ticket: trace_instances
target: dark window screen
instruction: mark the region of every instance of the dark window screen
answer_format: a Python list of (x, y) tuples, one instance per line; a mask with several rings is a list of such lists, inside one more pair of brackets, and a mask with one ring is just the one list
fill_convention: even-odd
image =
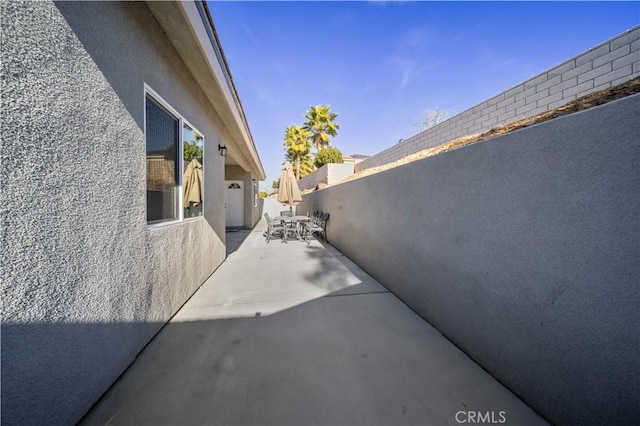
[(147, 175), (147, 222), (155, 222), (176, 219), (178, 215), (178, 174), (177, 155), (179, 143), (179, 120), (173, 116), (147, 95), (146, 102), (146, 153)]

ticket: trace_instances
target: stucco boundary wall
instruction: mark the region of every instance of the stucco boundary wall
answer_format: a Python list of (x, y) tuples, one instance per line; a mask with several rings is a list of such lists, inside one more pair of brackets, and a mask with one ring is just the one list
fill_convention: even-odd
[(495, 127), (542, 113), (565, 104), (587, 94), (623, 83), (640, 75), (640, 25), (632, 29), (550, 69), (451, 118), (433, 127), (411, 137), (357, 164), (355, 168), (356, 172), (392, 162), (419, 151), (436, 146), (459, 137), (483, 132)]
[[(365, 177), (306, 194), (297, 212), (320, 210), (331, 213), (326, 232), (330, 243), (368, 272), (550, 422), (557, 424), (640, 424), (639, 326), (640, 318), (638, 287), (639, 273), (640, 187), (640, 93), (603, 105)], [(499, 406), (481, 408), (500, 411)]]
[(331, 184), (345, 179), (354, 173), (354, 163), (332, 164), (326, 164), (298, 181), (299, 190), (314, 189), (319, 184)]

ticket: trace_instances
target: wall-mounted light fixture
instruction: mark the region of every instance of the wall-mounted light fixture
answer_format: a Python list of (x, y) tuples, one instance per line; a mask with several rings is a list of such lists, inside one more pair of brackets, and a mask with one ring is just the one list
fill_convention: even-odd
[(219, 144), (218, 148), (222, 157), (226, 157), (227, 155), (227, 150), (226, 146), (220, 145)]

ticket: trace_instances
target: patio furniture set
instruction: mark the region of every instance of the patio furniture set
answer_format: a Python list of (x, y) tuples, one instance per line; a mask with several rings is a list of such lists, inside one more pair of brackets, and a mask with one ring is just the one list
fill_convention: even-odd
[(291, 211), (281, 211), (279, 216), (271, 217), (268, 213), (264, 213), (268, 228), (265, 235), (267, 243), (272, 239), (279, 238), (285, 243), (290, 240), (294, 239), (300, 241), (304, 241), (310, 244), (310, 237), (316, 233), (325, 241), (327, 241), (326, 234), (326, 223), (329, 218), (329, 213), (315, 211), (312, 215), (293, 215)]

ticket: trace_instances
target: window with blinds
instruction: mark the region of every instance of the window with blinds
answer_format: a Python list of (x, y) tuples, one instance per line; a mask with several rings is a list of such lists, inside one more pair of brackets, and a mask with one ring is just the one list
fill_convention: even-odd
[(171, 220), (179, 219), (179, 174), (179, 159), (178, 155), (180, 142), (180, 120), (164, 108), (150, 96), (146, 95), (146, 156), (147, 178), (147, 223), (156, 223)]

